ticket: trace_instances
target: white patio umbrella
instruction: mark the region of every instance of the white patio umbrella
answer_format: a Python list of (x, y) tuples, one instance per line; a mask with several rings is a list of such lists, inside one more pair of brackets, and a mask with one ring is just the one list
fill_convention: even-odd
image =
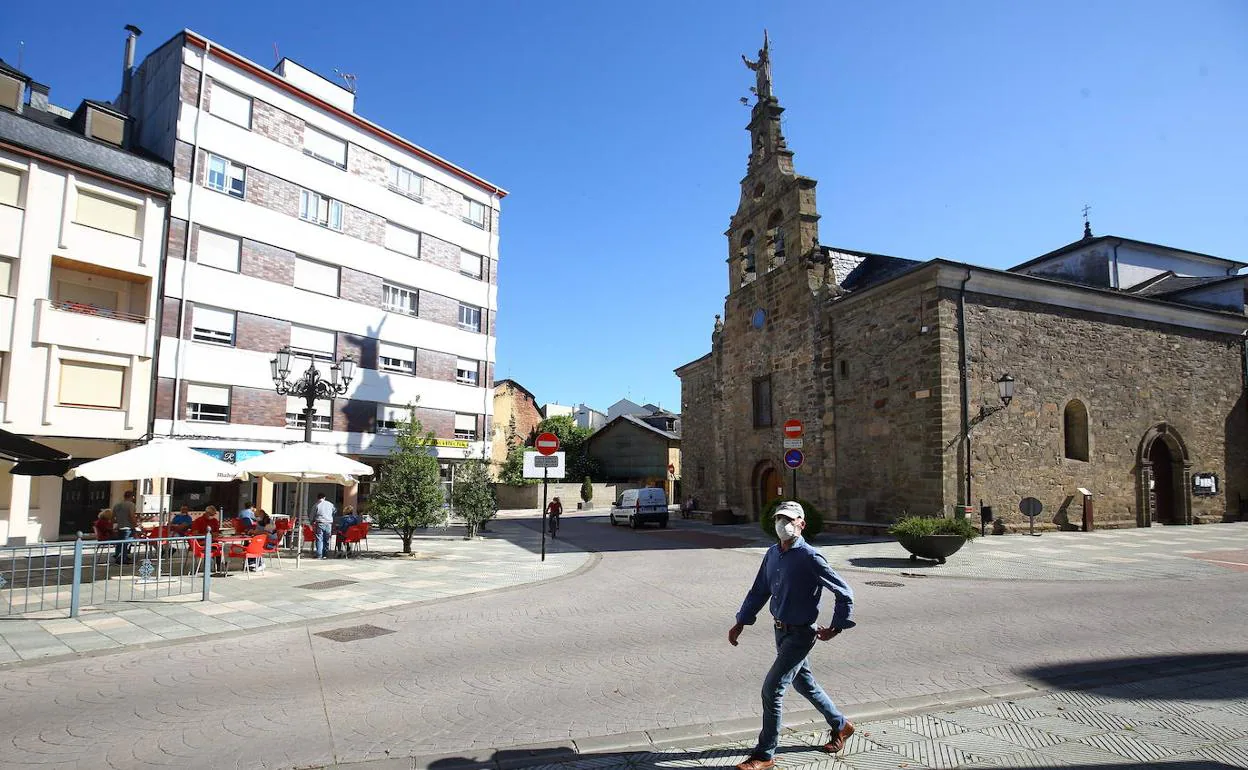
[(302, 543), (302, 526), (306, 511), (302, 510), (305, 504), (304, 483), (332, 483), (340, 485), (353, 484), (358, 476), (373, 475), (372, 467), (336, 453), (324, 446), (306, 443), (300, 443), (248, 459), (238, 464), (238, 468), (256, 476), (263, 476), (271, 481), (297, 482), (300, 511), (295, 521), (296, 535), (296, 567), (299, 563)]
[[(235, 465), (218, 460), (179, 442), (163, 440), (155, 440), (146, 444), (77, 466), (64, 474), (64, 478), (71, 480), (80, 477), (96, 481), (120, 481), (155, 478), (200, 481), (227, 481), (247, 478), (247, 473)], [(159, 515), (158, 527), (164, 527), (166, 512), (163, 508)]]

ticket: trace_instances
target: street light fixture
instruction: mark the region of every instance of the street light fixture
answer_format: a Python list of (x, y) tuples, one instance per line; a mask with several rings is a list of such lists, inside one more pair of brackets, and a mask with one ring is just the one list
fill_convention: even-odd
[(308, 369), (293, 382), (289, 380), (292, 353), (290, 346), (278, 350), (271, 362), (271, 370), (276, 392), (280, 395), (303, 397), (306, 405), (303, 411), (305, 418), (304, 442), (311, 443), (315, 400), (328, 399), (345, 394), (354, 376), (356, 363), (351, 356), (344, 356), (329, 367), (330, 380), (323, 379), (314, 359), (310, 360)]
[(1007, 373), (1002, 375), (997, 381), (998, 393), (1001, 402), (1001, 406), (987, 406), (981, 405), (979, 417), (973, 424), (977, 424), (993, 414), (1003, 409), (1007, 408), (1013, 399), (1015, 391), (1015, 381), (1013, 377)]

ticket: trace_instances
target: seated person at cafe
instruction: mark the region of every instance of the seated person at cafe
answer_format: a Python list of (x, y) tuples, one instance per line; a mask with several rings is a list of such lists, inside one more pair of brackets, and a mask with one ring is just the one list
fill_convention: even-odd
[(217, 509), (213, 506), (209, 505), (201, 515), (195, 519), (190, 528), (190, 534), (196, 536), (203, 536), (207, 531), (211, 530), (216, 537), (220, 532), (221, 524), (217, 516)]
[[(355, 512), (353, 506), (347, 505), (342, 510), (342, 516), (335, 524), (336, 529), (335, 548), (337, 554), (341, 557), (343, 554), (345, 537), (348, 528), (362, 522), (362, 520)], [(349, 550), (349, 544), (346, 549)]]
[(93, 527), (97, 541), (105, 541), (113, 539), (115, 530), (114, 523), (114, 515), (111, 509), (105, 508), (100, 511), (97, 518), (93, 524)]
[(170, 535), (182, 537), (186, 536), (191, 529), (193, 521), (190, 511), (189, 506), (183, 505), (178, 513), (173, 516), (169, 525)]
[(254, 528), (256, 517), (255, 511), (251, 502), (246, 502), (239, 513), (235, 522), (235, 528), (239, 531), (248, 531)]

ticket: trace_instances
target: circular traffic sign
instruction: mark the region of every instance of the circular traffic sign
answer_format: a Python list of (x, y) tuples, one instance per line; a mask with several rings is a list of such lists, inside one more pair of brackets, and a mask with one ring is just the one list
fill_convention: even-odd
[(1033, 497), (1029, 497), (1022, 499), (1019, 505), (1019, 510), (1025, 515), (1031, 518), (1039, 515), (1043, 509), (1042, 503), (1037, 499)]
[(791, 469), (797, 469), (802, 465), (804, 458), (803, 452), (798, 449), (789, 449), (784, 456), (784, 462), (787, 467)]
[(543, 455), (553, 455), (559, 448), (559, 439), (554, 433), (547, 432), (539, 435), (536, 440), (535, 445), (539, 453)]
[(801, 421), (794, 419), (790, 419), (785, 422), (783, 426), (783, 431), (786, 438), (800, 438), (803, 434), (803, 425)]

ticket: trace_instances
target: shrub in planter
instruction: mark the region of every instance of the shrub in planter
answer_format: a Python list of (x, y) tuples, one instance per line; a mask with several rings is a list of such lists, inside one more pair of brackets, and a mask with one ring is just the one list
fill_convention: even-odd
[(979, 536), (979, 531), (965, 518), (954, 518), (911, 516), (904, 516), (896, 521), (888, 530), (889, 534), (899, 537), (923, 537), (933, 535), (952, 535), (959, 536), (969, 539)]
[(765, 534), (773, 540), (777, 540), (774, 527), (774, 512), (781, 503), (791, 501), (797, 502), (803, 507), (806, 523), (802, 536), (807, 540), (813, 540), (823, 530), (823, 520), (820, 511), (807, 500), (787, 498), (778, 498), (771, 503), (760, 518), (760, 526)]

